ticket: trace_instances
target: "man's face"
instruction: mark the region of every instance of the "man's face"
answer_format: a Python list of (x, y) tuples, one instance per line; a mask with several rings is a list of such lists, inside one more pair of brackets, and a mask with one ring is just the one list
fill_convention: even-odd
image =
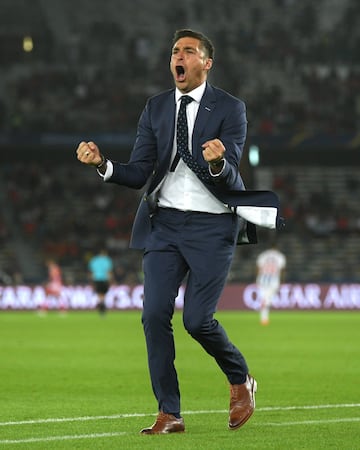
[(189, 92), (203, 83), (207, 78), (207, 74), (212, 65), (212, 59), (205, 57), (205, 53), (200, 46), (200, 40), (190, 37), (185, 37), (178, 40), (173, 47), (170, 63), (170, 69), (173, 76), (176, 87), (183, 93)]

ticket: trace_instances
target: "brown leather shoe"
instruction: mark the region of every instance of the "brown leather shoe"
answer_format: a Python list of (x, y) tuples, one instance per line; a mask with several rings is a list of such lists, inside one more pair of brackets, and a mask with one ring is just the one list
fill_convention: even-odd
[(238, 385), (230, 385), (230, 401), (229, 424), (229, 430), (235, 430), (244, 425), (246, 421), (250, 418), (254, 411), (255, 407), (255, 393), (257, 389), (257, 382), (251, 375), (247, 375), (246, 382), (242, 384)]
[(140, 431), (141, 434), (164, 434), (178, 432), (185, 432), (185, 427), (183, 418), (177, 418), (173, 415), (164, 413), (160, 411), (158, 415), (155, 423), (149, 428), (145, 428)]

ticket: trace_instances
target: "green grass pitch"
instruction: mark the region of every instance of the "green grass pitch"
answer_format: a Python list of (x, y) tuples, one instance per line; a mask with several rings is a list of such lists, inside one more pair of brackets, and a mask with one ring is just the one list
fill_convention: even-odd
[(231, 432), (227, 428), (229, 393), (227, 382), (215, 363), (183, 329), (180, 311), (175, 314), (173, 323), (177, 349), (176, 361), (182, 395), (182, 410), (186, 427), (186, 433), (158, 436), (141, 436), (140, 429), (153, 423), (156, 412), (156, 404), (150, 386), (146, 361), (146, 355), (139, 311), (109, 312), (103, 319), (94, 311), (83, 312), (69, 311), (65, 317), (54, 311), (42, 318), (34, 312), (1, 312), (0, 317), (0, 449), (180, 449), (184, 450), (271, 449), (360, 449), (360, 312), (272, 312), (270, 326), (260, 326), (257, 312), (219, 312), (216, 316), (226, 329), (231, 339), (243, 352), (258, 383), (257, 408), (251, 420), (241, 429)]

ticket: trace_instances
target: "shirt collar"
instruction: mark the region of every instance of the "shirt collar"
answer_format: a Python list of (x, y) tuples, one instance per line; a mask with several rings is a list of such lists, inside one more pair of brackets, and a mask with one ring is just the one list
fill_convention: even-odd
[(183, 94), (177, 87), (175, 93), (175, 97), (176, 103), (178, 102), (183, 95), (188, 95), (192, 97), (199, 104), (204, 93), (206, 86), (206, 81), (201, 84), (201, 85), (189, 92), (185, 94)]

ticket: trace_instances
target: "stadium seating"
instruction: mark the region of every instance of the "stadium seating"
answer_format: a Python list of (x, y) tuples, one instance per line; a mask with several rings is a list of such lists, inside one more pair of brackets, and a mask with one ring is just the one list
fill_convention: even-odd
[[(325, 143), (323, 158), (328, 156), (326, 146), (338, 141), (338, 163), (330, 165), (314, 161), (312, 166), (293, 163), (286, 159), (275, 167), (268, 164), (254, 169), (253, 188), (272, 188), (279, 194), (287, 226), (279, 238), (280, 245), (289, 258), (288, 279), (292, 281), (360, 281), (360, 249), (359, 170), (351, 162), (342, 163), (342, 141), (347, 148), (358, 149), (360, 78), (359, 62), (360, 30), (356, 20), (360, 13), (360, 3), (356, 0), (331, 1), (253, 0), (249, 6), (244, 0), (231, 0), (210, 5), (204, 0), (179, 4), (172, 1), (147, 2), (143, 0), (124, 2), (109, 0), (99, 7), (98, 2), (75, 0), (80, 14), (74, 14), (74, 1), (36, 0), (3, 0), (0, 18), (0, 55), (2, 62), (0, 77), (0, 149), (2, 156), (0, 171), (0, 280), (38, 282), (44, 279), (44, 257), (50, 254), (59, 259), (68, 282), (84, 283), (87, 279), (86, 262), (99, 239), (105, 239), (107, 246), (119, 263), (119, 279), (141, 280), (140, 259), (127, 248), (132, 219), (140, 193), (113, 186), (102, 186), (93, 174), (65, 156), (54, 165), (54, 156), (44, 158), (49, 142), (73, 153), (77, 136), (102, 135), (105, 142), (111, 143), (114, 135), (123, 142), (127, 153), (131, 147), (138, 118), (148, 96), (173, 84), (168, 69), (169, 45), (174, 30), (185, 25), (208, 31), (216, 46), (215, 65), (209, 80), (244, 99), (247, 105), (249, 143), (255, 139), (268, 143), (284, 135), (292, 154), (302, 150), (294, 144), (305, 137), (320, 135)], [(229, 281), (253, 282), (256, 254), (272, 240), (268, 233), (260, 231), (260, 245), (238, 248)], [(25, 34), (33, 34), (35, 51), (26, 54), (21, 51), (21, 40)], [(25, 152), (34, 156), (31, 164), (23, 160)], [(312, 154), (307, 152), (304, 158), (311, 160)]]

